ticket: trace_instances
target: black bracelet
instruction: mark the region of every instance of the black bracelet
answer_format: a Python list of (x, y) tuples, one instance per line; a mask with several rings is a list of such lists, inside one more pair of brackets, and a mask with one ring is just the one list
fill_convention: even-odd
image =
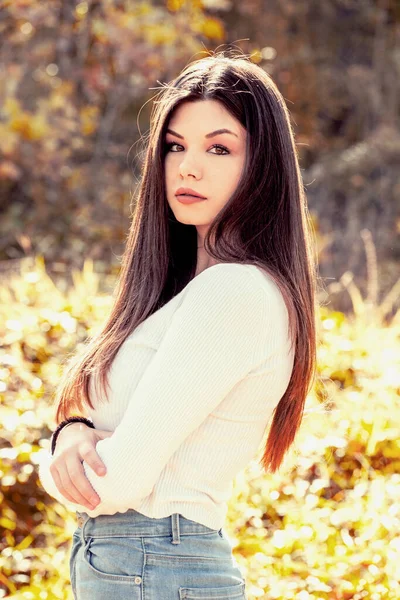
[(54, 455), (55, 447), (57, 438), (63, 428), (67, 425), (74, 422), (82, 422), (91, 428), (95, 428), (95, 427), (92, 421), (84, 417), (77, 416), (73, 416), (68, 418), (60, 423), (56, 429), (53, 433), (51, 440), (51, 454)]

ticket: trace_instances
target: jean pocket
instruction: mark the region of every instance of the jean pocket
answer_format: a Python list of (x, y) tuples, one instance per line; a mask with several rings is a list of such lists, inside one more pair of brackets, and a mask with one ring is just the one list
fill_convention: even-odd
[(129, 542), (129, 538), (98, 538), (88, 537), (83, 550), (83, 562), (93, 575), (104, 580), (122, 582), (133, 585), (139, 588), (142, 582), (140, 562), (136, 563), (135, 560), (130, 559), (130, 554), (135, 552), (139, 548), (131, 548)]
[(246, 600), (245, 587), (245, 582), (239, 582), (241, 583), (223, 587), (204, 587), (196, 588), (190, 587), (179, 588), (179, 596), (180, 600), (237, 600), (239, 599)]

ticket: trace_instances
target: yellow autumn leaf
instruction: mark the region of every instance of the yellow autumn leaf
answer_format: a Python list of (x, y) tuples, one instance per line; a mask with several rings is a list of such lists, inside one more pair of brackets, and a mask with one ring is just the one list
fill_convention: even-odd
[(45, 135), (49, 133), (49, 127), (43, 115), (33, 115), (25, 112), (11, 119), (10, 124), (10, 130), (17, 132), (24, 138), (32, 141), (42, 139)]
[(151, 45), (156, 46), (175, 43), (177, 34), (172, 25), (168, 23), (166, 24), (161, 24), (153, 25), (143, 28), (143, 32), (147, 40)]
[(5, 528), (5, 529), (13, 531), (16, 527), (16, 523), (10, 519), (6, 517), (2, 517), (1, 519), (0, 517), (0, 526)]
[(81, 130), (83, 134), (87, 136), (92, 134), (97, 128), (99, 111), (97, 106), (84, 106), (80, 112), (81, 122)]
[(21, 105), (20, 103), (16, 98), (12, 97), (6, 97), (6, 98), (3, 105), (2, 106), (2, 112), (7, 115), (14, 117), (20, 113), (21, 111)]
[(225, 39), (225, 32), (223, 24), (219, 19), (211, 18), (207, 18), (203, 21), (201, 29), (203, 34), (209, 39), (215, 40), (219, 41)]
[(18, 545), (15, 546), (15, 550), (19, 550), (20, 551), (25, 549), (29, 547), (35, 539), (33, 535), (32, 534), (28, 534)]
[(186, 0), (167, 0), (167, 9), (172, 12), (176, 12), (184, 5)]

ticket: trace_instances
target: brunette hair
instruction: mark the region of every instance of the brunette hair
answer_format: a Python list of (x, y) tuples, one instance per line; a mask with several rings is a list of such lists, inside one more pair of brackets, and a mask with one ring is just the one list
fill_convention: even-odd
[(257, 265), (274, 278), (281, 291), (288, 310), (291, 340), (295, 348), (294, 366), (289, 384), (274, 413), (261, 464), (265, 470), (276, 472), (294, 439), (302, 420), (306, 398), (315, 379), (316, 361), (316, 260), (313, 228), (306, 201), (289, 113), (283, 98), (270, 76), (246, 56), (228, 56), (222, 51), (206, 56), (187, 65), (179, 75), (156, 94), (151, 114), (149, 135), (134, 212), (119, 275), (114, 292), (115, 299), (109, 316), (99, 334), (85, 341), (83, 349), (67, 366), (56, 391), (57, 421), (65, 419), (75, 411), (83, 411), (85, 401), (94, 410), (89, 394), (90, 375), (97, 371), (106, 399), (108, 382), (107, 373), (121, 345), (137, 326), (184, 288), (195, 274), (197, 258), (197, 231), (195, 225), (178, 222), (167, 203), (164, 177), (165, 135), (173, 111), (182, 103), (210, 99), (219, 101), (247, 130), (246, 163), (236, 191), (212, 222), (207, 233), (204, 246), (209, 254), (219, 262), (233, 262)]

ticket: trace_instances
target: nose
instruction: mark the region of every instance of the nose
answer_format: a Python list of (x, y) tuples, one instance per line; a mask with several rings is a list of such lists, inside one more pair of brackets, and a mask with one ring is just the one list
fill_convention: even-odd
[(179, 166), (179, 173), (184, 179), (190, 175), (198, 179), (201, 175), (201, 169), (195, 165), (193, 159), (186, 155), (182, 160)]

